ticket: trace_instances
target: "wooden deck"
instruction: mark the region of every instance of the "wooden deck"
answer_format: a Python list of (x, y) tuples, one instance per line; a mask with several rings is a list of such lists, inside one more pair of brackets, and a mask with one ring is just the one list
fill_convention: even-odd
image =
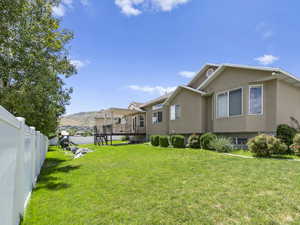
[(102, 129), (100, 132), (95, 125), (94, 130), (94, 144), (97, 145), (102, 145), (105, 143), (107, 146), (110, 141), (111, 146), (113, 142), (113, 139), (112, 141), (113, 136), (144, 136), (147, 134), (144, 132), (135, 132), (123, 131), (125, 132), (116, 131), (113, 129)]

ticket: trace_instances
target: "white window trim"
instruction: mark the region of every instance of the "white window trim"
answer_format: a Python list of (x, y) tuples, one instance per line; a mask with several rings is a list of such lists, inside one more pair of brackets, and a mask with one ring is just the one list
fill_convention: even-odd
[[(152, 124), (154, 125), (159, 124), (163, 122), (163, 111), (156, 111), (156, 112), (152, 112)], [(158, 114), (160, 112), (161, 112), (162, 116), (162, 121), (158, 121), (158, 117), (159, 119)], [(156, 120), (154, 123), (153, 118), (153, 114), (157, 113), (155, 114), (157, 114), (157, 116), (156, 118), (155, 116)]]
[[(258, 84), (256, 85), (249, 85), (248, 94), (248, 115), (256, 116), (260, 116), (264, 114), (264, 88), (263, 84)], [(255, 88), (257, 87), (261, 87), (262, 91), (261, 100), (261, 113), (251, 113), (250, 110), (250, 99), (251, 97), (250, 92), (251, 88)]]
[[(145, 126), (145, 120), (144, 116), (140, 115), (139, 114), (139, 119), (138, 117), (139, 121), (138, 125), (139, 123), (139, 127), (144, 128)], [(141, 126), (141, 121), (143, 121), (143, 126)]]
[[(173, 104), (175, 105), (171, 105), (170, 108), (170, 120), (172, 121), (179, 120), (181, 117), (181, 106), (178, 104)], [(179, 115), (180, 116), (176, 117), (176, 107), (178, 106), (180, 111), (179, 110)], [(174, 118), (172, 118), (172, 107), (174, 107)]]
[[(237, 88), (229, 89), (225, 91), (219, 92), (216, 95), (215, 100), (215, 104), (212, 105), (215, 105), (215, 109), (216, 109), (215, 113), (216, 119), (230, 118), (239, 117), (243, 115), (244, 115), (244, 92), (243, 87), (239, 87)], [(241, 106), (241, 114), (239, 115), (229, 115), (229, 94), (231, 91), (240, 90), (241, 88), (241, 101), (242, 99)], [(226, 93), (227, 93), (227, 115), (224, 117), (218, 117), (218, 96)]]
[(217, 119), (228, 118), (229, 116), (229, 99), (227, 96), (227, 115), (223, 117), (219, 117), (218, 114), (219, 107), (218, 106), (218, 96), (223, 94), (227, 94), (228, 97), (228, 91), (223, 91), (225, 92), (218, 92), (216, 95), (215, 101), (216, 107), (216, 117)]
[(152, 106), (152, 111), (155, 111), (163, 108), (164, 104), (163, 106), (163, 103), (159, 103), (161, 104), (156, 104)]

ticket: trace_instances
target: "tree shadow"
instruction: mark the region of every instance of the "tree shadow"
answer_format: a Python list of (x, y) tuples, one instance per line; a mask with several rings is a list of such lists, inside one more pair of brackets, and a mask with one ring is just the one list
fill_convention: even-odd
[(37, 181), (37, 187), (33, 190), (36, 191), (42, 189), (46, 189), (55, 191), (63, 189), (69, 188), (71, 185), (62, 181), (60, 177), (56, 175), (58, 175), (58, 173), (70, 173), (71, 171), (79, 169), (82, 166), (78, 165), (74, 166), (73, 165), (59, 166), (63, 163), (69, 161), (67, 160), (60, 159), (54, 158), (47, 158), (45, 161), (40, 174)]
[(276, 159), (295, 159), (291, 156), (283, 155), (272, 155), (271, 158)]

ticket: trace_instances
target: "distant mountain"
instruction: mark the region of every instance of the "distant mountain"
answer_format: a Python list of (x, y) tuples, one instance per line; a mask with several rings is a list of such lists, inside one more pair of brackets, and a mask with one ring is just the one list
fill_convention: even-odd
[(86, 127), (93, 127), (95, 124), (95, 117), (100, 114), (101, 114), (101, 111), (94, 111), (90, 112), (82, 112), (68, 115), (61, 117), (60, 122), (60, 127), (67, 126)]

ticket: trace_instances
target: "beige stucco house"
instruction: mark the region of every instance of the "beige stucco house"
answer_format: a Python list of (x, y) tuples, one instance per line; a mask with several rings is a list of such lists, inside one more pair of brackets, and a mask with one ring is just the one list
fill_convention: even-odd
[(175, 91), (140, 105), (139, 108), (145, 115), (145, 130), (147, 136), (154, 134), (178, 134), (189, 135), (194, 133), (201, 134), (207, 132), (212, 132), (217, 134), (231, 136), (238, 143), (244, 143), (248, 138), (260, 133), (264, 133), (275, 134), (277, 126), (284, 123), (293, 126), (300, 120), (300, 80), (282, 69), (277, 68), (245, 66), (241, 65), (223, 64), (219, 65), (213, 64), (206, 64), (187, 85), (178, 86)]
[(96, 124), (96, 128), (99, 133), (106, 133), (111, 134), (109, 133), (120, 134), (136, 134), (134, 133), (144, 134), (146, 133), (145, 116), (146, 112), (142, 110), (139, 106), (143, 104), (134, 102), (129, 105), (129, 108), (111, 108), (104, 110), (102, 110), (100, 115), (95, 118)]
[[(140, 107), (146, 111), (146, 130), (148, 135), (155, 134), (187, 134), (211, 132), (234, 137), (242, 143), (246, 139), (259, 133), (266, 133), (275, 134), (277, 126), (284, 123), (295, 127), (295, 121), (300, 120), (300, 80), (282, 69), (225, 64), (220, 65), (208, 64), (203, 67), (191, 81), (186, 85), (179, 86), (174, 92), (151, 101)], [(159, 115), (159, 121), (156, 120), (156, 115)]]

